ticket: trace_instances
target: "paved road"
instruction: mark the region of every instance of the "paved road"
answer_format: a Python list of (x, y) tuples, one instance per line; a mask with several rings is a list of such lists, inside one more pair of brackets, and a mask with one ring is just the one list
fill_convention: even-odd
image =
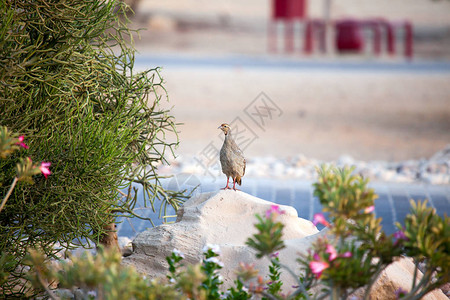
[[(428, 199), (430, 205), (436, 209), (439, 216), (450, 215), (450, 185), (438, 186), (419, 184), (407, 184), (371, 183), (379, 197), (375, 202), (375, 212), (378, 217), (382, 217), (382, 225), (385, 232), (389, 234), (395, 232), (397, 227), (393, 226), (397, 221), (401, 223), (410, 210), (409, 199), (419, 200)], [(274, 180), (246, 178), (243, 182), (242, 191), (257, 197), (283, 205), (290, 205), (297, 209), (299, 217), (311, 220), (314, 214), (321, 211), (322, 207), (317, 198), (313, 196), (312, 182), (299, 180)], [(197, 192), (206, 192), (217, 191), (225, 185), (225, 181), (206, 178), (198, 178), (194, 176), (181, 176), (166, 181), (165, 185), (173, 189), (190, 189), (200, 183)], [(122, 223), (118, 225), (119, 236), (133, 237), (138, 233), (152, 226), (150, 222), (137, 219), (122, 219)], [(155, 213), (149, 208), (143, 208), (142, 196), (139, 200), (141, 207), (137, 209), (139, 214), (152, 218), (156, 226), (162, 224), (162, 220), (157, 219), (159, 213)], [(175, 214), (172, 209), (171, 214)]]
[(277, 68), (300, 71), (302, 70), (313, 71), (366, 71), (375, 72), (379, 71), (386, 72), (417, 72), (450, 73), (450, 62), (416, 61), (385, 61), (381, 60), (369, 61), (363, 60), (359, 61), (339, 60), (336, 59), (332, 60), (296, 59), (277, 56), (254, 56), (236, 55), (213, 57), (215, 56), (181, 55), (138, 55), (135, 61), (137, 68), (152, 68), (156, 66), (194, 68), (242, 68)]

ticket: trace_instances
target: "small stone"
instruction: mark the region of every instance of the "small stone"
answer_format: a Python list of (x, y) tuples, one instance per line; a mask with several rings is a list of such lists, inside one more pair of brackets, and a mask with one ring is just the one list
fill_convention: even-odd
[(337, 165), (342, 166), (351, 166), (355, 164), (355, 160), (349, 155), (341, 155), (336, 162)]

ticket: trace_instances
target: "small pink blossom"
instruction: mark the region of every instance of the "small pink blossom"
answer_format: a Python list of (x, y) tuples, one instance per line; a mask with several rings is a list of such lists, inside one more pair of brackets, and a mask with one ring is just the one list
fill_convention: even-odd
[(320, 259), (320, 255), (319, 257), (318, 253), (314, 253), (313, 258), (314, 260), (319, 261)]
[(270, 257), (273, 258), (278, 258), (279, 254), (279, 252), (275, 252), (275, 253), (270, 254)]
[(399, 230), (401, 231), (398, 231), (394, 233), (394, 237), (398, 239), (406, 239), (406, 236), (403, 230)]
[(373, 212), (375, 210), (375, 206), (373, 205), (371, 206), (370, 206), (366, 208), (365, 207), (364, 213), (368, 214)]
[(44, 176), (45, 176), (46, 179), (47, 177), (47, 176), (51, 174), (51, 170), (50, 172), (49, 168), (51, 164), (50, 162), (42, 162), (40, 167), (39, 168)]
[(312, 222), (314, 226), (318, 226), (316, 225), (319, 224), (319, 223), (324, 225), (325, 226), (329, 227), (330, 225), (330, 224), (326, 219), (322, 213), (316, 213), (313, 218), (313, 222)]
[(266, 211), (266, 218), (271, 218), (273, 214), (275, 216), (282, 214), (286, 213), (285, 212), (281, 210), (279, 206), (277, 205), (271, 205), (271, 208)]
[(321, 275), (323, 271), (329, 267), (329, 265), (327, 262), (319, 261), (311, 261), (309, 264), (310, 270), (311, 268), (312, 273), (316, 275), (316, 278), (320, 278)]
[(24, 148), (24, 149), (28, 149), (30, 147), (24, 143), (24, 136), (22, 135), (21, 137), (20, 135), (18, 139), (19, 141), (20, 142), (15, 144), (18, 145)]
[(352, 252), (348, 251), (340, 255), (341, 257), (348, 258), (352, 257)]
[(337, 252), (334, 246), (333, 246), (329, 244), (328, 244), (326, 249), (326, 253), (330, 254), (329, 255), (329, 260), (330, 262), (334, 260), (336, 257), (337, 259)]
[(396, 240), (397, 243), (400, 240), (408, 240), (408, 239), (405, 234), (403, 230), (398, 230), (400, 231), (395, 232), (393, 235)]

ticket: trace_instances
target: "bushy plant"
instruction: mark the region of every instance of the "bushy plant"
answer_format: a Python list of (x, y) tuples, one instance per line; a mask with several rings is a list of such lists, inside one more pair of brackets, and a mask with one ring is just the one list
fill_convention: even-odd
[[(137, 200), (132, 188), (132, 183), (142, 184), (145, 194), (145, 204), (163, 212), (169, 206), (178, 207), (184, 196), (180, 193), (166, 190), (161, 186), (156, 167), (178, 142), (174, 120), (168, 111), (160, 107), (160, 102), (167, 97), (158, 68), (140, 72), (134, 70), (134, 51), (131, 32), (127, 29), (123, 3), (114, 0), (58, 1), (37, 0), (33, 1), (0, 1), (0, 125), (26, 136), (30, 147), (25, 153), (37, 161), (51, 160), (53, 175), (46, 180), (36, 177), (34, 186), (20, 185), (14, 189), (0, 214), (0, 253), (15, 256), (16, 268), (12, 275), (21, 277), (21, 263), (28, 247), (37, 247), (51, 257), (60, 248), (70, 248), (74, 242), (84, 245), (89, 241), (99, 242), (108, 232), (105, 228), (118, 216), (132, 216)], [(0, 160), (1, 178), (0, 197), (7, 194), (18, 157), (12, 155), (11, 160)], [(121, 193), (125, 188), (129, 193)]]
[[(427, 207), (425, 202), (411, 203), (412, 207), (411, 212), (405, 219), (405, 229), (397, 222), (398, 231), (391, 235), (386, 235), (380, 226), (381, 218), (376, 218), (373, 213), (376, 196), (373, 190), (367, 186), (368, 180), (354, 174), (352, 168), (340, 169), (324, 166), (319, 171), (319, 181), (314, 184), (315, 192), (323, 206), (323, 210), (329, 213), (330, 224), (324, 220), (323, 215), (316, 216), (316, 222), (324, 222), (329, 228), (333, 241), (321, 239), (314, 245), (314, 251), (308, 257), (301, 259), (307, 273), (312, 273), (316, 276), (310, 285), (324, 284), (328, 287), (323, 293), (333, 299), (339, 299), (344, 298), (360, 287), (366, 287), (364, 298), (368, 299), (371, 288), (381, 272), (390, 264), (401, 256), (406, 255), (413, 258), (416, 263), (414, 277), (418, 275), (418, 262), (424, 262), (424, 278), (416, 285), (416, 278), (412, 281), (411, 291), (405, 291), (404, 299), (420, 299), (427, 293), (449, 281), (450, 257), (450, 219), (446, 216), (442, 218), (438, 216), (433, 208)], [(431, 281), (431, 274), (435, 275), (434, 281)]]

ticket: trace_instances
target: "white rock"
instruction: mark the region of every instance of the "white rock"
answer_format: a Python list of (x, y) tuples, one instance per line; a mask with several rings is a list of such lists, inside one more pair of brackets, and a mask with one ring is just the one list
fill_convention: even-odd
[[(373, 286), (370, 293), (371, 299), (393, 300), (397, 299), (395, 293), (400, 288), (406, 291), (410, 291), (412, 283), (415, 266), (411, 258), (402, 258), (388, 266), (380, 275), (378, 279)], [(422, 299), (431, 300), (449, 300), (440, 289), (437, 289), (425, 295)], [(362, 288), (355, 293), (358, 299), (362, 299), (363, 293)], [(417, 283), (422, 277), (422, 273), (418, 270)]]
[(343, 155), (339, 157), (336, 163), (337, 165), (342, 166), (346, 165), (351, 166), (355, 164), (355, 160), (349, 155)]
[[(249, 195), (245, 193), (227, 190), (218, 192), (200, 194), (188, 200), (178, 212), (177, 222), (173, 224), (166, 224), (146, 230), (138, 235), (133, 242), (133, 254), (123, 259), (124, 264), (133, 264), (139, 271), (151, 277), (166, 275), (168, 266), (165, 257), (169, 255), (175, 247), (184, 253), (188, 263), (196, 263), (201, 259), (203, 247), (207, 244), (216, 244), (220, 246), (222, 253), (219, 259), (225, 263), (224, 267), (221, 271), (226, 286), (230, 286), (235, 279), (235, 272), (240, 262), (255, 263), (257, 268), (261, 270), (263, 274), (267, 272), (268, 260), (255, 260), (254, 251), (245, 245), (246, 239), (256, 232), (254, 226), (256, 222), (255, 213), (263, 216), (273, 203)], [(300, 239), (318, 233), (317, 229), (310, 221), (299, 218), (295, 209), (289, 206), (279, 206), (286, 213), (279, 216), (279, 221), (285, 224), (283, 235), (284, 239), (289, 240)], [(286, 250), (290, 255), (282, 255), (283, 250), (280, 254), (280, 260), (289, 265), (295, 264), (295, 249)], [(295, 284), (294, 280), (284, 271), (284, 278), (290, 286)]]

